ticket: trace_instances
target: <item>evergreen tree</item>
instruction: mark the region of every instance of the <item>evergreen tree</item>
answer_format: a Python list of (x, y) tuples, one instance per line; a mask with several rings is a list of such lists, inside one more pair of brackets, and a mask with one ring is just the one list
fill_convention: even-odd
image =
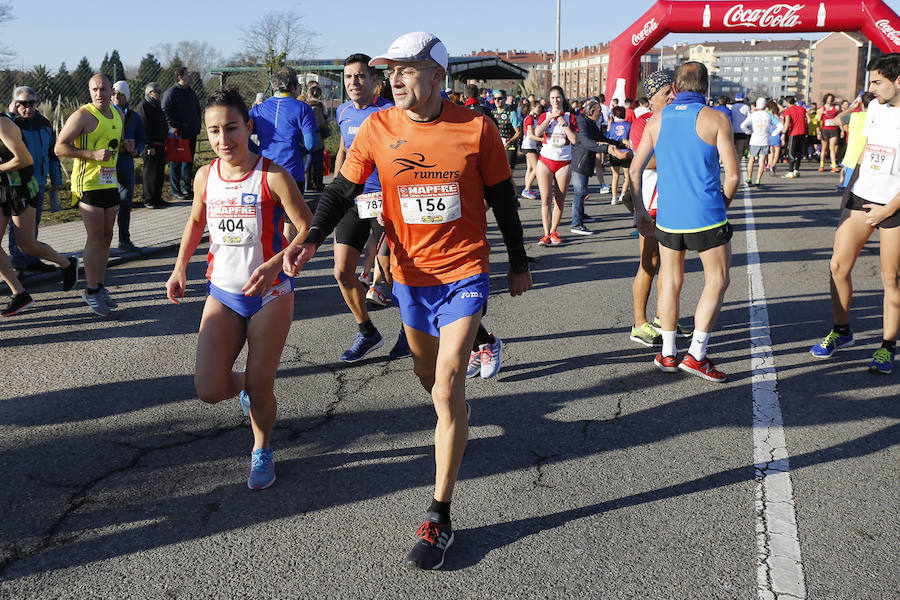
[(136, 88), (135, 93), (142, 93), (146, 85), (152, 82), (159, 82), (160, 77), (163, 70), (160, 63), (152, 53), (148, 53), (141, 61), (138, 70), (135, 83)]
[(53, 79), (45, 65), (35, 65), (32, 70), (25, 75), (24, 84), (30, 87), (34, 90), (39, 101), (54, 101), (56, 96), (53, 84)]
[(87, 58), (83, 57), (80, 61), (71, 75), (74, 85), (74, 95), (78, 102), (90, 102), (89, 81), (94, 72)]
[[(54, 78), (53, 86), (56, 94), (61, 95), (64, 100), (76, 97), (76, 86), (71, 75), (68, 71), (64, 62), (60, 66)], [(56, 97), (54, 97), (52, 101), (56, 102)]]
[(107, 74), (109, 77), (110, 68), (110, 64), (109, 53), (105, 53), (104, 58), (102, 59), (99, 71), (101, 73)]
[(158, 82), (163, 90), (164, 91), (176, 83), (176, 80), (174, 76), (174, 71), (176, 68), (185, 66), (179, 56), (175, 55), (171, 62), (160, 74)]
[(118, 51), (114, 48), (108, 59), (106, 69), (101, 68), (101, 72), (105, 74), (114, 82), (125, 79), (125, 69), (120, 59)]

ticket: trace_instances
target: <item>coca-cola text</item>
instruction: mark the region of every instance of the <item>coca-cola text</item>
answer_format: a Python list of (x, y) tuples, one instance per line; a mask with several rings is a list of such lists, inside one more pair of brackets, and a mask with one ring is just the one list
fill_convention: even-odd
[(798, 12), (804, 8), (805, 4), (775, 4), (766, 9), (744, 9), (743, 4), (737, 4), (728, 10), (724, 17), (723, 24), (727, 27), (749, 27), (772, 28), (792, 28), (801, 24)]
[(636, 33), (632, 35), (632, 42), (633, 46), (637, 46), (647, 38), (651, 33), (657, 29), (659, 25), (658, 26), (655, 17), (650, 19), (647, 23), (645, 23), (642, 29)]

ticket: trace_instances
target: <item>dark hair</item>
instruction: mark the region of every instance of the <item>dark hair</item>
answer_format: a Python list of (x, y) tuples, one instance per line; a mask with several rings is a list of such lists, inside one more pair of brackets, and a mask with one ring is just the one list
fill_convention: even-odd
[(605, 103), (605, 99), (606, 100), (605, 94), (602, 93), (599, 95), (599, 99), (600, 103)]
[(792, 105), (796, 103), (796, 99), (794, 95), (789, 95), (784, 98), (787, 103)]
[(561, 86), (555, 85), (549, 89), (547, 97), (549, 101), (549, 94), (555, 90), (559, 92), (562, 98), (562, 107), (564, 112), (572, 112), (572, 108), (570, 103), (566, 96), (564, 91)]
[(645, 96), (643, 96), (638, 99), (638, 102), (639, 106), (645, 107), (649, 106), (649, 99)]
[(878, 71), (885, 77), (893, 82), (900, 77), (900, 53), (889, 53), (875, 59), (871, 60), (867, 66), (867, 71)]
[(355, 53), (348, 56), (344, 61), (343, 66), (345, 67), (352, 64), (361, 63), (366, 67), (370, 75), (376, 75), (376, 68), (369, 66), (369, 62), (372, 60), (370, 56), (362, 53)]
[(467, 98), (474, 98), (478, 97), (479, 93), (479, 89), (477, 85), (473, 84), (466, 84), (464, 93)]
[(183, 78), (184, 76), (188, 71), (187, 67), (183, 66), (174, 69), (173, 73), (176, 79)]
[(375, 95), (383, 98), (389, 101), (393, 102), (393, 95), (392, 88), (389, 81), (386, 79), (382, 79), (381, 82), (376, 85), (375, 91)]
[(675, 85), (678, 92), (696, 92), (705, 94), (709, 86), (708, 71), (704, 64), (696, 61), (688, 61), (678, 67), (675, 72)]
[(295, 70), (289, 67), (282, 67), (273, 73), (271, 80), (273, 89), (277, 92), (291, 92), (296, 89), (298, 85), (297, 74)]
[(205, 110), (215, 106), (230, 107), (235, 108), (241, 115), (245, 123), (250, 120), (249, 112), (243, 99), (237, 89), (228, 87), (221, 88), (211, 95), (207, 100), (205, 106)]
[(832, 103), (834, 103), (836, 99), (834, 94), (830, 93), (826, 93), (823, 97), (822, 99), (822, 103), (823, 105), (826, 103), (828, 98), (831, 97)]
[(869, 104), (875, 97), (874, 93), (869, 92), (865, 92), (861, 97), (861, 101), (863, 106), (867, 108)]
[(627, 98), (624, 100), (624, 104), (627, 106), (633, 106), (634, 102), (635, 101), (631, 98)]
[(766, 108), (775, 116), (779, 115), (780, 110), (778, 104), (773, 100), (768, 100), (766, 104)]
[(626, 115), (626, 110), (624, 106), (617, 106), (611, 109), (612, 115), (617, 118), (624, 119)]
[(727, 105), (729, 102), (729, 98), (726, 96), (720, 96), (718, 99), (718, 104), (721, 105)]

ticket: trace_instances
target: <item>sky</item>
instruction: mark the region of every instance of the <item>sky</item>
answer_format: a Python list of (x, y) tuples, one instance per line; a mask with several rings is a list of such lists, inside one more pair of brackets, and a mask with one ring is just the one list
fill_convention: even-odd
[[(303, 17), (306, 26), (318, 33), (315, 43), (321, 48), (318, 58), (342, 58), (357, 51), (373, 55), (384, 52), (396, 36), (413, 30), (429, 30), (443, 40), (452, 56), (483, 49), (555, 50), (556, 0), (536, 0), (492, 2), (460, 0), (450, 2), (422, 1), (415, 11), (406, 2), (346, 0), (336, 3), (271, 1), (255, 14), (246, 8), (260, 5), (244, 0), (160, 0), (113, 3), (94, 0), (46, 0), (36, 3), (9, 0), (14, 19), (0, 26), (0, 43), (15, 54), (10, 66), (27, 69), (41, 63), (53, 73), (63, 61), (71, 71), (83, 55), (97, 68), (105, 54), (117, 49), (126, 68), (138, 65), (142, 57), (160, 44), (189, 40), (206, 42), (228, 57), (240, 51), (241, 27), (251, 26), (256, 16), (267, 11), (295, 11)], [(561, 47), (565, 49), (611, 41), (654, 4), (649, 0), (606, 2), (595, 0), (562, 0)], [(663, 39), (665, 44), (706, 41), (710, 35), (674, 34)], [(712, 34), (712, 39), (725, 41), (742, 37)], [(900, 13), (900, 0), (888, 0), (888, 5)]]

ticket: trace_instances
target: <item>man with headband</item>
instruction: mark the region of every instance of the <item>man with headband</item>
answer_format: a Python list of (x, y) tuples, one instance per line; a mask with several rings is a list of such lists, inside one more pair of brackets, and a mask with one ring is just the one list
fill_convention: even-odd
[(293, 276), (300, 270), (351, 207), (371, 173), (377, 168), (382, 186), (384, 231), (391, 248), (391, 271), (394, 279), (393, 296), (400, 310), (417, 377), (432, 399), (437, 416), (435, 439), (436, 480), (432, 500), (405, 564), (420, 569), (438, 569), (443, 565), (445, 553), (454, 540), (449, 507), (469, 433), (465, 386), (467, 365), (489, 292), (489, 247), (486, 236), (485, 202), (494, 212), (509, 255), (508, 289), (512, 296), (520, 295), (532, 286), (510, 169), (497, 126), (481, 115), (440, 97), (448, 62), (447, 48), (435, 35), (415, 31), (395, 39), (387, 52), (369, 61), (369, 66), (386, 65), (396, 107), (373, 113), (360, 126), (339, 173), (322, 196), (306, 240), (285, 250), (284, 271)]
[[(715, 368), (705, 353), (710, 333), (717, 320), (729, 281), (732, 229), (725, 213), (737, 188), (739, 177), (730, 121), (724, 114), (708, 107), (703, 93), (708, 87), (708, 73), (704, 64), (690, 61), (677, 68), (674, 83), (675, 99), (648, 122), (631, 168), (633, 198), (642, 198), (642, 174), (652, 155), (656, 157), (659, 195), (655, 227), (653, 220), (642, 202), (635, 203), (637, 229), (644, 235), (654, 235), (658, 241), (660, 260), (658, 311), (661, 323), (662, 350), (653, 361), (664, 372), (684, 371), (714, 382), (724, 382), (726, 375)], [(705, 284), (695, 312), (693, 339), (689, 351), (679, 364), (675, 342), (681, 287), (683, 283), (685, 251), (689, 249), (698, 251), (704, 271)], [(725, 169), (724, 190), (720, 181), (720, 160)]]
[[(658, 315), (650, 324), (646, 318), (646, 311), (653, 280), (659, 268), (659, 245), (654, 235), (639, 234), (640, 260), (633, 284), (634, 325), (631, 330), (630, 339), (649, 347), (661, 345), (662, 337), (659, 331), (661, 325)], [(673, 81), (669, 72), (659, 71), (650, 74), (644, 82), (645, 93), (649, 99), (650, 111), (639, 115), (632, 124), (629, 138), (634, 149), (639, 147), (646, 125), (654, 114), (660, 114), (675, 96), (672, 86)], [(651, 156), (642, 176), (642, 187), (643, 205), (650, 215), (655, 221), (657, 201), (657, 177), (655, 157)], [(683, 337), (691, 337), (691, 331), (677, 324), (676, 329), (677, 335)]]

